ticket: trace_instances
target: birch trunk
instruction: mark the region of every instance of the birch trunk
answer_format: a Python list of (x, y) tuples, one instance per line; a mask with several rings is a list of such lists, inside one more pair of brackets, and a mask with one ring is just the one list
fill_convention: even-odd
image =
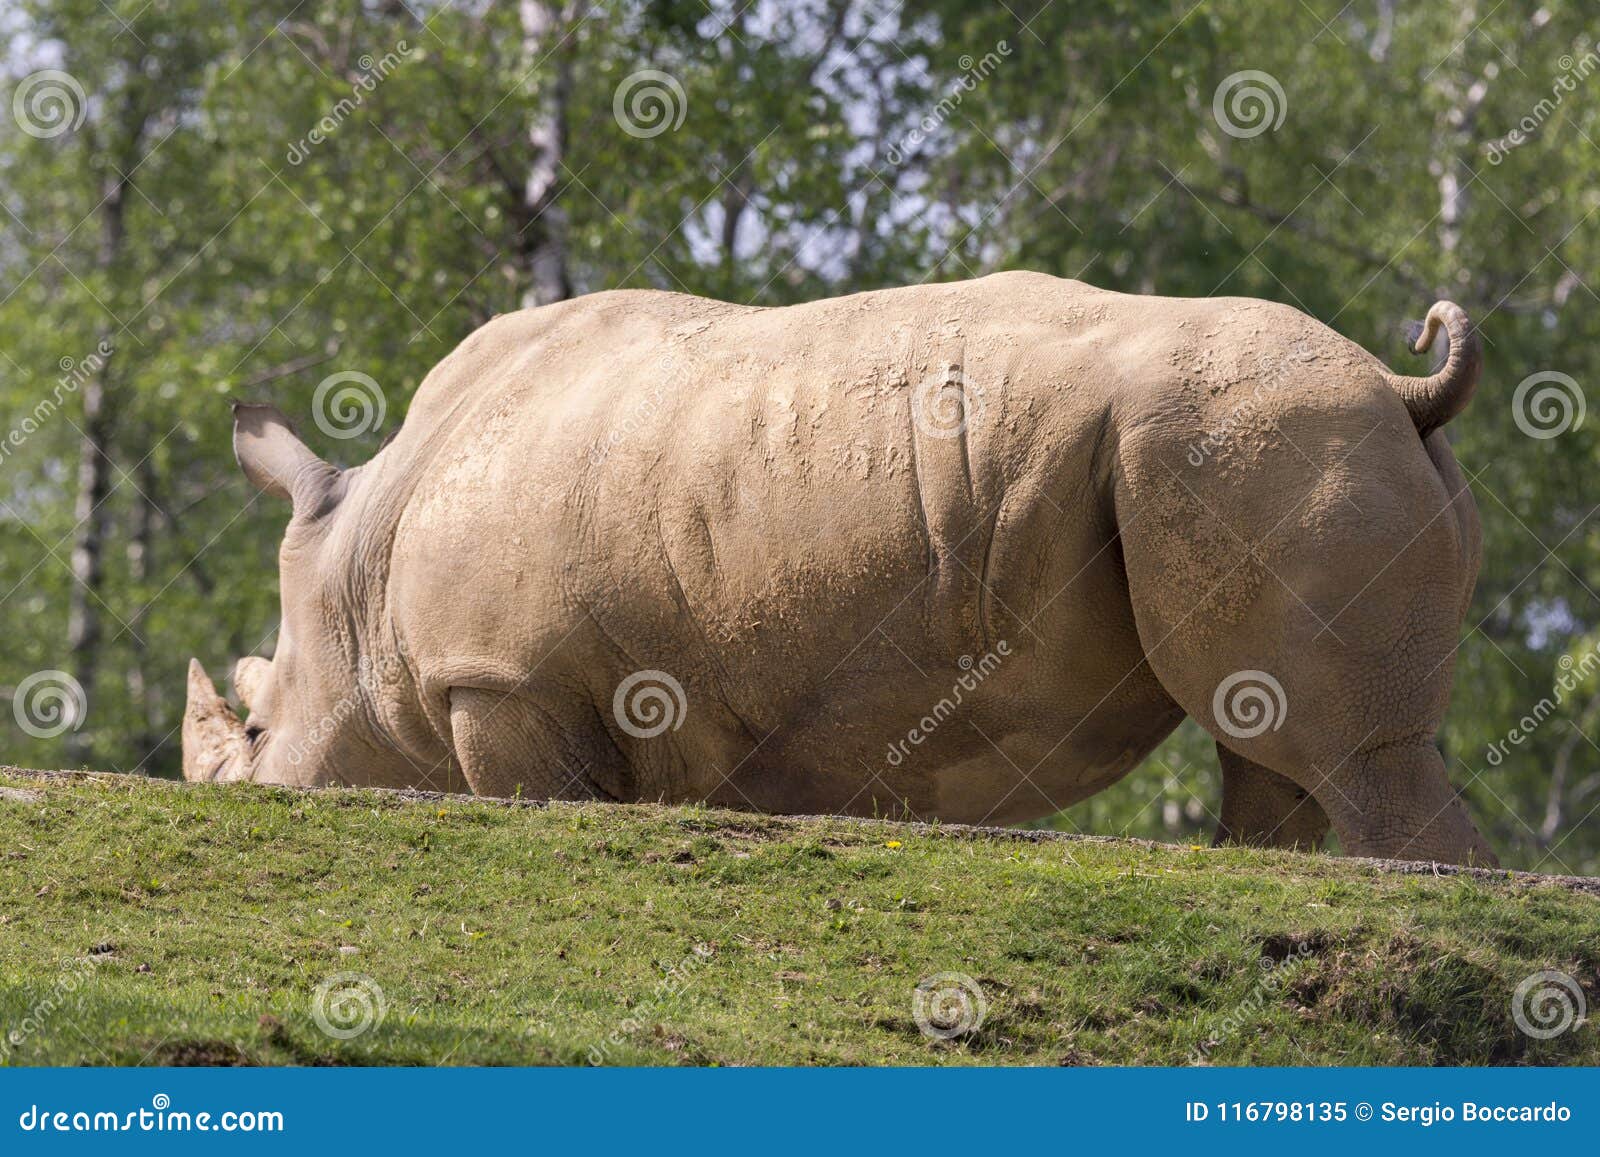
[[(103, 607), (104, 553), (108, 527), (106, 503), (110, 490), (110, 453), (115, 424), (110, 391), (113, 353), (105, 357), (81, 387), (83, 414), (77, 466), (77, 493), (74, 510), (75, 525), (70, 561), (73, 583), (69, 594), (67, 639), (70, 671), (92, 708), (103, 639)], [(104, 271), (116, 262), (124, 240), (126, 178), (113, 176), (101, 208), (101, 234), (97, 265)], [(66, 753), (70, 764), (81, 765), (89, 759), (93, 732), (75, 728), (66, 732)], [(109, 335), (99, 348), (112, 349)]]
[(572, 53), (564, 41), (566, 21), (560, 5), (537, 0), (520, 0), (524, 61), (538, 79), (539, 103), (528, 133), (531, 152), (523, 201), (530, 224), (519, 237), (527, 282), (522, 304), (529, 307), (552, 303), (571, 297), (567, 247), (567, 218), (558, 196), (567, 143), (567, 116), (572, 84)]

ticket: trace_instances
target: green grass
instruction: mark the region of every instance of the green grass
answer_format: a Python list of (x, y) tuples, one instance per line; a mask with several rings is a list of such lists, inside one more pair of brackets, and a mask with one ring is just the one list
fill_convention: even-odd
[[(1512, 1022), (1512, 992), (1526, 975), (1549, 968), (1579, 978), (1593, 1007), (1600, 964), (1600, 896), (1517, 880), (1401, 875), (1327, 857), (1054, 838), (1029, 839), (841, 820), (787, 820), (699, 809), (601, 805), (514, 806), (365, 792), (178, 785), (113, 776), (36, 779), (5, 773), (0, 799), (0, 1026), (6, 1063), (583, 1064), (594, 1058), (629, 1064), (1184, 1064), (1199, 1054), (1220, 1064), (1600, 1063), (1600, 1030), (1584, 1022), (1545, 1042), (1527, 1038)], [(948, 1042), (925, 1037), (911, 1015), (915, 985), (939, 972), (973, 977), (988, 1003), (981, 1028)], [(384, 1018), (353, 1039), (334, 1039), (316, 1024), (317, 986), (337, 972), (359, 973), (383, 992)], [(360, 1001), (324, 1003), (334, 1028), (359, 1019)]]

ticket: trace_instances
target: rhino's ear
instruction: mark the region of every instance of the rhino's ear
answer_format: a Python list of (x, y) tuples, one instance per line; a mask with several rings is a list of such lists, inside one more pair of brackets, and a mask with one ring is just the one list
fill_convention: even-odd
[(232, 671), (232, 683), (236, 694), (247, 713), (255, 710), (263, 687), (271, 672), (271, 661), (258, 656), (248, 656), (237, 660)]
[(320, 459), (298, 438), (290, 422), (280, 411), (270, 405), (235, 402), (233, 443), (236, 458), (249, 481), (263, 491), (292, 501), (296, 514), (324, 514), (342, 493), (341, 471)]

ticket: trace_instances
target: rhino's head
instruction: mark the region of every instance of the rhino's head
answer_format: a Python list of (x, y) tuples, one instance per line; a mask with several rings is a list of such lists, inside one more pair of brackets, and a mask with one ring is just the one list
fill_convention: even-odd
[(243, 658), (233, 667), (233, 686), (248, 715), (242, 721), (216, 689), (198, 660), (191, 660), (182, 737), (184, 779), (194, 781), (246, 780), (308, 786), (334, 782), (341, 754), (365, 705), (349, 620), (333, 610), (335, 593), (329, 554), (339, 549), (330, 539), (334, 515), (349, 486), (350, 475), (321, 460), (299, 440), (285, 416), (269, 405), (235, 404), (234, 451), (247, 478), (264, 492), (292, 502), (293, 514), (280, 551), (281, 626), (274, 659)]

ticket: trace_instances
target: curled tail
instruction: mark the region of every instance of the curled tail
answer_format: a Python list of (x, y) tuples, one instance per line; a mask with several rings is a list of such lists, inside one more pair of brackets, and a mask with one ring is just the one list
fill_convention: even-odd
[(1412, 351), (1421, 355), (1429, 350), (1442, 327), (1447, 335), (1447, 353), (1444, 363), (1436, 373), (1425, 377), (1408, 376), (1385, 372), (1389, 383), (1403, 400), (1420, 435), (1424, 438), (1462, 412), (1472, 397), (1478, 381), (1482, 363), (1481, 346), (1474, 327), (1464, 310), (1453, 302), (1439, 300), (1429, 311)]

